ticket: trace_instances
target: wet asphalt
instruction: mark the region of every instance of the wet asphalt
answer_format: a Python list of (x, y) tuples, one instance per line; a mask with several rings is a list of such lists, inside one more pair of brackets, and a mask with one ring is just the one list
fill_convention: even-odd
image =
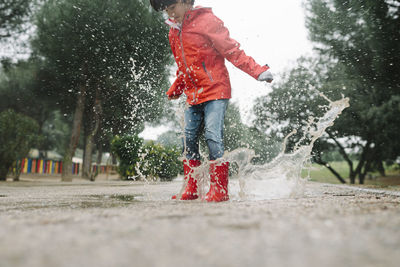
[(180, 188), (180, 182), (145, 184), (141, 182), (101, 181), (95, 183), (80, 181), (69, 183), (43, 181), (39, 182), (0, 182), (0, 266), (28, 266), (32, 267), (69, 266), (209, 266), (297, 266), (302, 267), (321, 266), (394, 267), (400, 266), (400, 192), (358, 189), (357, 187), (323, 184), (308, 182), (303, 197), (263, 200), (233, 200), (222, 203), (205, 203), (201, 201), (176, 201), (169, 198)]

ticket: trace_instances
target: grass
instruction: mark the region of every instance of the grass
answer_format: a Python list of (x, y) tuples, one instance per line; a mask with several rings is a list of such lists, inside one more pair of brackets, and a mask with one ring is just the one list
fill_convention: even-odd
[[(400, 191), (400, 170), (386, 169), (386, 177), (382, 177), (377, 173), (372, 173), (371, 176), (366, 177), (364, 187), (380, 188), (391, 189)], [(311, 181), (326, 183), (341, 184), (341, 183), (326, 167), (316, 164), (312, 164), (309, 171), (306, 169), (302, 171), (302, 177), (306, 177), (309, 175)], [(349, 168), (347, 162), (341, 161), (343, 162), (331, 162), (330, 165), (345, 179), (346, 183), (350, 183), (348, 176), (349, 172)], [(358, 178), (355, 182), (358, 183)]]

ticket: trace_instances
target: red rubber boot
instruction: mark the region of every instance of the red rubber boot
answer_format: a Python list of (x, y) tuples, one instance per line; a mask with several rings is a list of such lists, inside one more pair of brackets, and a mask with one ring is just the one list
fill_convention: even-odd
[[(183, 162), (184, 172), (184, 176), (185, 182), (187, 179), (187, 183), (184, 191), (181, 196), (180, 200), (193, 200), (198, 198), (197, 189), (197, 180), (192, 177), (193, 172), (194, 172), (193, 168), (196, 167), (200, 166), (201, 164), (200, 160), (184, 160)], [(173, 197), (172, 195), (172, 199), (176, 199), (178, 195), (174, 195)]]
[(223, 162), (225, 163), (218, 164), (214, 163), (210, 163), (210, 190), (206, 195), (205, 200), (209, 202), (220, 202), (229, 200), (228, 189), (229, 164), (229, 162)]

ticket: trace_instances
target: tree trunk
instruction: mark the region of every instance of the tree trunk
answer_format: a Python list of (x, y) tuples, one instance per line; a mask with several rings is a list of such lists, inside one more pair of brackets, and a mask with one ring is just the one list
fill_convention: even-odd
[(89, 135), (85, 137), (85, 151), (83, 160), (82, 173), (82, 178), (89, 179), (92, 171), (91, 169), (92, 161), (93, 141), (90, 133)]
[(350, 183), (351, 184), (355, 184), (356, 177), (356, 173), (352, 173), (349, 175)]
[(386, 172), (384, 166), (383, 168), (383, 163), (381, 160), (378, 164), (378, 166), (377, 166), (379, 174), (383, 177), (386, 177)]
[(333, 140), (338, 147), (339, 148), (339, 152), (343, 157), (348, 164), (349, 166), (349, 176), (350, 182), (351, 184), (355, 184), (356, 173), (354, 171), (353, 167), (353, 163), (352, 161), (347, 154), (343, 146), (341, 145), (330, 131), (326, 131), (331, 139)]
[(376, 151), (376, 149), (374, 149), (370, 150), (368, 146), (368, 151), (365, 157), (366, 159), (364, 167), (364, 169), (359, 175), (359, 180), (360, 184), (364, 184), (365, 178), (368, 172), (370, 172), (372, 169), (373, 161), (375, 157)]
[(359, 184), (362, 184), (360, 185), (364, 184), (366, 173), (367, 172), (361, 172), (359, 175)]
[(5, 181), (7, 180), (7, 176), (11, 167), (12, 167), (13, 163), (13, 162), (6, 159), (0, 159), (0, 181)]
[(98, 151), (97, 156), (96, 163), (98, 166), (101, 165), (102, 160), (103, 148), (101, 144), (98, 146)]
[(360, 179), (362, 170), (365, 164), (365, 158), (363, 158), (363, 155), (362, 155), (360, 160), (355, 171), (355, 176), (353, 177), (357, 177), (358, 175), (359, 179), (359, 182), (361, 182)]
[(87, 164), (86, 159), (87, 161), (86, 153), (87, 135), (88, 137), (89, 130), (85, 128), (85, 120), (89, 120), (88, 119), (90, 116), (86, 113), (84, 111), (84, 115), (83, 128), (83, 145), (82, 162), (82, 170), (81, 174), (82, 178), (84, 178), (85, 170)]
[(359, 183), (362, 184), (364, 183), (364, 178), (362, 172), (363, 168), (367, 168), (367, 166), (365, 166), (367, 161), (367, 157), (370, 150), (370, 146), (371, 142), (369, 141), (368, 140), (364, 148), (363, 149), (360, 159), (360, 160), (355, 171), (356, 174), (359, 178)]
[(117, 165), (117, 159), (116, 154), (115, 156), (113, 152), (111, 155), (111, 157), (112, 161), (111, 159), (112, 165), (116, 166), (114, 165)]
[(8, 172), (8, 168), (4, 166), (0, 166), (0, 181), (6, 181)]
[(365, 178), (368, 172), (369, 171), (370, 171), (371, 162), (368, 160), (367, 159), (365, 166), (364, 165), (364, 169), (361, 173), (360, 171), (359, 178), (359, 182), (360, 184), (364, 184)]
[(102, 109), (101, 106), (101, 102), (99, 96), (99, 89), (97, 89), (96, 92), (96, 97), (95, 104), (93, 109), (94, 121), (95, 125), (86, 138), (85, 153), (84, 165), (83, 168), (82, 177), (87, 179), (94, 180), (93, 176), (92, 163), (92, 158), (94, 142), (94, 138), (99, 128), (100, 122), (100, 117)]
[(382, 160), (381, 162), (380, 160), (377, 164), (377, 169), (380, 174), (382, 177), (386, 177), (385, 169), (384, 168)]
[(101, 144), (98, 145), (97, 157), (96, 161), (97, 169), (96, 171), (92, 176), (91, 180), (94, 181), (97, 176), (100, 172), (100, 168), (102, 159), (103, 148)]
[(64, 155), (63, 161), (62, 176), (62, 181), (67, 182), (71, 182), (73, 177), (72, 170), (72, 157), (74, 156), (79, 140), (82, 123), (82, 120), (84, 111), (85, 101), (86, 89), (86, 85), (82, 84), (80, 88), (80, 91), (77, 97), (77, 102), (74, 114), (74, 118), (72, 128), (70, 140), (69, 144)]
[(13, 179), (13, 181), (20, 181), (20, 177), (22, 169), (22, 161), (17, 160), (15, 168), (15, 173)]
[(102, 148), (99, 148), (97, 152), (96, 165), (96, 171), (92, 173), (92, 174), (90, 178), (91, 181), (95, 181), (95, 180), (97, 176), (100, 172), (102, 155)]

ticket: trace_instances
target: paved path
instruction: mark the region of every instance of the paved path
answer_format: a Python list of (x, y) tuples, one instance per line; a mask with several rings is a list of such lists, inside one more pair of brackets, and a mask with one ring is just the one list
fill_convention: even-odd
[(234, 201), (212, 204), (195, 201), (188, 202), (168, 200), (179, 187), (179, 182), (164, 183), (145, 186), (141, 183), (100, 181), (95, 183), (75, 182), (70, 184), (55, 182), (38, 182), (0, 183), (0, 266), (27, 266), (31, 267), (70, 266), (142, 266), (146, 267), (171, 266), (270, 266), (274, 267), (289, 266), (311, 267), (316, 266), (371, 266), (394, 267), (400, 266), (400, 199), (399, 192), (360, 190), (356, 188), (312, 183), (307, 183), (305, 194), (303, 198), (254, 201)]

